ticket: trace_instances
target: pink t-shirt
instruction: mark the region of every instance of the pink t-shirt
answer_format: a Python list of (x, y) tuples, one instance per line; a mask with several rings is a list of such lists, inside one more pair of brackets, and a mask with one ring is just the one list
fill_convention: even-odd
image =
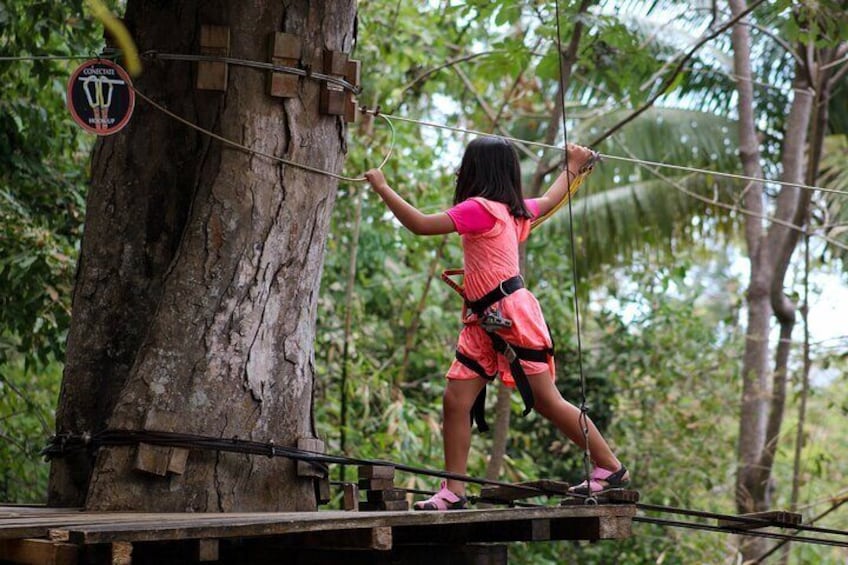
[[(483, 233), (493, 228), (497, 219), (477, 201), (473, 199), (467, 199), (446, 211), (454, 223), (456, 230), (459, 234), (468, 234)], [(539, 205), (536, 199), (525, 199), (525, 205), (535, 219), (539, 214)]]

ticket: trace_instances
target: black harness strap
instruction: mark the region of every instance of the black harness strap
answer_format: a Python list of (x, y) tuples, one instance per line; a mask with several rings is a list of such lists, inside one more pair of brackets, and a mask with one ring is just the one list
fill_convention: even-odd
[[(485, 387), (478, 395), (472, 407), (470, 415), (472, 423), (476, 423), (477, 427), (480, 432), (485, 432), (489, 430), (489, 426), (485, 420), (485, 402), (486, 392)], [(462, 353), (457, 349), (454, 355), (458, 361), (478, 374), (482, 378), (488, 381), (493, 381), (497, 374), (489, 375), (485, 372), (484, 368), (475, 360)]]
[[(521, 364), (521, 360), (540, 362), (547, 362), (549, 356), (554, 354), (553, 348), (547, 348), (539, 350), (526, 348), (510, 344), (493, 330), (485, 330), (492, 342), (494, 350), (506, 358), (510, 367), (510, 371), (525, 405), (523, 415), (527, 415), (533, 409), (535, 402), (531, 386)], [(498, 286), (476, 301), (466, 301), (467, 307), (472, 310), (481, 321), (490, 307), (519, 289), (524, 288), (523, 278), (519, 274), (502, 282)], [(471, 411), (471, 418), (477, 425), (479, 431), (484, 432), (490, 428), (485, 421), (485, 396), (486, 392), (485, 387), (477, 397)], [(479, 363), (457, 350), (455, 359), (475, 372), (484, 379), (491, 381), (497, 375), (488, 375)]]
[[(521, 364), (521, 358), (514, 347), (507, 342), (498, 334), (491, 332), (487, 332), (491, 339), (495, 350), (506, 358), (510, 366), (510, 371), (525, 405), (523, 416), (528, 415), (533, 408), (535, 403), (533, 393), (526, 375)], [(545, 356), (546, 361), (546, 351), (541, 351)]]
[(466, 300), (467, 305), (478, 317), (482, 317), (487, 309), (494, 304), (518, 290), (524, 287), (523, 277), (520, 275), (516, 275), (502, 282), (495, 288), (479, 299), (473, 302)]

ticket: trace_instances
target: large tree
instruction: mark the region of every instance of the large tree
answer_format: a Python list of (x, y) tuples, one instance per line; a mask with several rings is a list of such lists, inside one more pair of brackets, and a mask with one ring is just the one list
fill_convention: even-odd
[[(57, 432), (82, 433), (113, 429), (153, 429), (290, 444), (314, 434), (312, 417), (313, 345), (317, 293), (336, 180), (224, 146), (140, 101), (130, 125), (119, 134), (99, 140), (94, 151), (84, 236), (74, 296), (66, 363), (57, 416)], [(49, 502), (93, 508), (214, 511), (308, 509), (315, 505), (311, 481), (297, 480), (290, 461), (193, 450), (184, 474), (162, 478), (133, 471), (134, 447), (112, 447), (53, 461)], [(282, 100), (268, 96), (265, 72), (230, 65), (227, 91), (195, 91), (195, 64), (180, 62), (151, 62), (136, 83), (138, 89), (179, 115), (252, 149), (334, 172), (341, 170), (345, 151), (345, 127), (339, 118), (319, 114), (319, 82), (301, 78), (297, 97)], [(230, 3), (183, 2), (172, 4), (129, 0), (124, 19), (141, 52), (197, 53), (200, 24), (228, 26), (231, 34), (230, 51), (233, 57), (267, 62), (269, 34), (282, 31), (301, 37), (305, 54), (323, 49), (350, 52), (354, 39), (355, 0)]]

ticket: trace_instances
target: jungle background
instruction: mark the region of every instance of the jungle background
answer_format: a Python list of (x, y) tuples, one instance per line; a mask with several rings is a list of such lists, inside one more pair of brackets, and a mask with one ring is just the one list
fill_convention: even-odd
[[(566, 208), (536, 231), (526, 247), (526, 280), (542, 304), (558, 347), (558, 384), (565, 397), (578, 404), (581, 397), (573, 298), (580, 306), (582, 364), (590, 413), (631, 471), (643, 502), (734, 513), (748, 267), (739, 205), (745, 182), (684, 170), (662, 170), (662, 177), (630, 161), (607, 158), (573, 199), (573, 227)], [(341, 183), (326, 255), (318, 316), (315, 404), (319, 429), (331, 452), (441, 468), (441, 394), (459, 326), (459, 298), (437, 279), (442, 269), (462, 265), (458, 237), (419, 238), (402, 230), (367, 186)], [(64, 106), (66, 82), (76, 61), (47, 60), (0, 63), (0, 501), (43, 502), (49, 466), (38, 455), (53, 430), (80, 236), (84, 226), (88, 165), (93, 137), (74, 126)], [(730, 16), (723, 2), (562, 2), (564, 42), (579, 24), (584, 27), (566, 92), (567, 140), (589, 144), (650, 100), (650, 109), (595, 146), (603, 154), (741, 174), (735, 121), (738, 117), (729, 37), (725, 34), (705, 43), (666, 86), (668, 72), (713, 24)], [(553, 2), (364, 0), (359, 3), (358, 36), (352, 56), (364, 62), (361, 102), (390, 114), (562, 145), (562, 130), (555, 130), (560, 73)], [(784, 291), (799, 302), (809, 292), (809, 387), (805, 387), (803, 324), (793, 332), (786, 411), (776, 451), (771, 487), (773, 508), (796, 508), (808, 521), (835, 507), (818, 525), (848, 529), (847, 441), (844, 429), (848, 406), (845, 245), (848, 216), (844, 193), (815, 192), (812, 203), (808, 262), (799, 248), (793, 256)], [(765, 177), (777, 179), (793, 77), (789, 42), (843, 45), (848, 39), (844, 2), (765, 2), (750, 14), (758, 120)], [(623, 542), (587, 545), (533, 544), (510, 550), (514, 562), (733, 563), (736, 553), (731, 536), (634, 524), (634, 537)], [(103, 29), (78, 0), (65, 3), (0, 1), (0, 56), (95, 54), (103, 48)], [(443, 210), (452, 200), (454, 174), (468, 135), (397, 121), (394, 152), (384, 170), (396, 190), (427, 211)], [(522, 419), (520, 399), (514, 394), (509, 438), (500, 478), (511, 481), (546, 478), (580, 481), (583, 454), (534, 414)], [(848, 192), (848, 82), (843, 78), (834, 91), (816, 185)], [(346, 173), (357, 174), (379, 162), (392, 137), (381, 122), (362, 118), (350, 128)], [(844, 563), (846, 550), (795, 543), (786, 557), (793, 563)], [(528, 186), (541, 165), (556, 162), (557, 152), (528, 146), (521, 150)], [(484, 476), (492, 437), (475, 433), (469, 472)], [(435, 480), (409, 477), (405, 486), (433, 489)], [(813, 26), (816, 9), (829, 13), (833, 26)], [(574, 230), (578, 261), (571, 263), (569, 234)], [(780, 188), (766, 185), (766, 199)]]

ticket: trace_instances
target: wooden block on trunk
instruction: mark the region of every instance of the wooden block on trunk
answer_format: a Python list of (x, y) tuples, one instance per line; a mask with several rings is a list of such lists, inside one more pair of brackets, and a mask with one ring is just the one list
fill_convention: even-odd
[[(270, 60), (275, 66), (298, 67), (302, 54), (302, 46), (301, 39), (293, 34), (278, 32), (270, 35)], [(300, 76), (294, 74), (281, 72), (271, 72), (269, 82), (270, 95), (274, 97), (290, 98), (297, 96)]]
[(344, 75), (346, 80), (353, 85), (358, 87), (360, 85), (361, 75), (361, 61), (357, 60), (347, 60), (346, 66)]
[(361, 465), (357, 467), (358, 475), (358, 479), (393, 479), (395, 475), (395, 467), (390, 465)]
[[(309, 477), (324, 478), (325, 472), (321, 469), (313, 465), (307, 461), (297, 461), (297, 475), (300, 477)], [(324, 453), (324, 443), (321, 439), (304, 437), (298, 439), (297, 444), (298, 449), (316, 453)]]
[(323, 68), (325, 74), (340, 76), (346, 76), (348, 69), (348, 54), (342, 52), (329, 50), (324, 50), (323, 61)]
[(396, 501), (370, 502), (362, 502), (358, 505), (361, 511), (406, 511), (410, 509), (406, 500), (398, 500)]
[(358, 485), (360, 490), (386, 490), (394, 488), (393, 479), (360, 479)]
[(349, 511), (359, 511), (359, 489), (357, 485), (352, 483), (344, 483), (344, 510)]
[(344, 118), (346, 123), (353, 123), (357, 122), (360, 114), (360, 110), (356, 99), (351, 92), (347, 92), (346, 94)]
[(138, 443), (136, 450), (136, 456), (134, 466), (136, 470), (163, 477), (167, 474), (171, 456), (171, 449), (168, 447), (155, 445), (144, 443)]
[[(230, 30), (227, 26), (202, 25), (200, 36), (200, 54), (215, 56), (228, 56), (230, 47)], [(202, 90), (209, 90), (226, 91), (228, 78), (228, 63), (220, 62), (202, 61), (198, 62), (196, 88)]]
[(326, 83), (322, 83), (320, 94), (320, 113), (328, 115), (344, 116), (346, 112), (346, 93), (342, 88), (336, 85)]
[(167, 468), (167, 472), (175, 474), (182, 475), (185, 471), (189, 450), (184, 448), (170, 448), (170, 454)]
[(385, 490), (368, 490), (366, 495), (368, 502), (382, 502), (406, 500), (406, 491), (399, 489), (389, 489)]

